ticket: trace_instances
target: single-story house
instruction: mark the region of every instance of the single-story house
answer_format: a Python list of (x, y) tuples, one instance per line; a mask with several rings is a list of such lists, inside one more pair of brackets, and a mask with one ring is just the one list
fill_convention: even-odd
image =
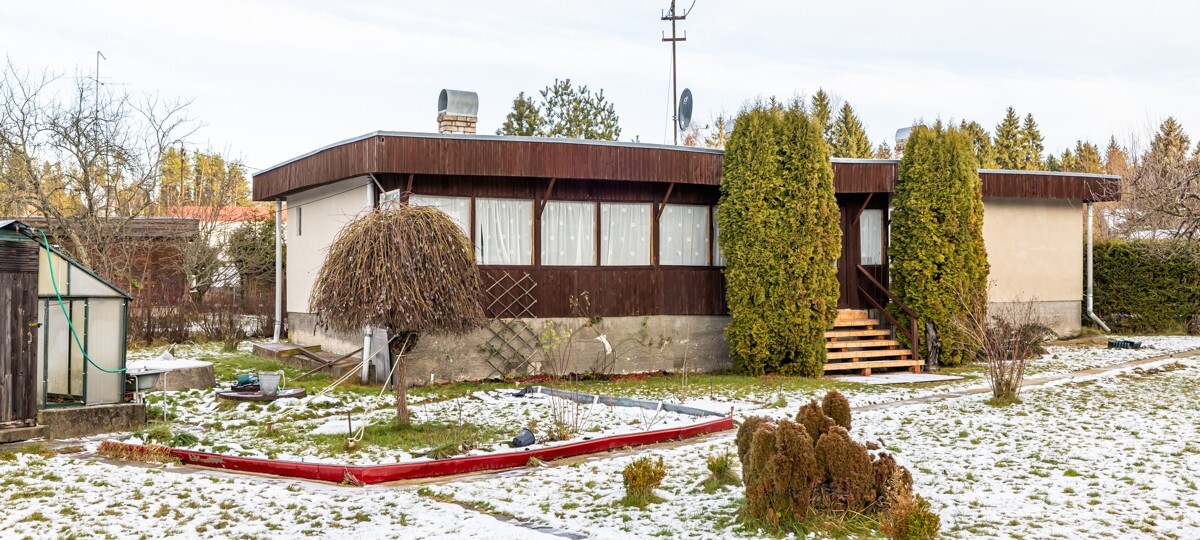
[[(723, 331), (727, 323), (719, 224), (713, 219), (722, 175), (721, 150), (640, 143), (482, 135), (474, 134), (475, 110), (445, 110), (443, 97), (438, 133), (375, 132), (326, 146), (254, 174), (253, 199), (286, 202), (288, 338), (297, 343), (319, 343), (332, 352), (349, 352), (362, 344), (362, 335), (340, 335), (322, 327), (307, 305), (326, 250), (346, 221), (376, 205), (402, 203), (438, 206), (458, 222), (473, 241), (483, 280), (482, 302), (489, 316), (505, 322), (463, 337), (425, 336), (410, 359), (410, 380), (478, 379), (538, 370), (534, 343), (547, 321), (575, 328), (591, 317), (573, 371), (715, 370), (730, 367)], [(1118, 198), (1119, 178), (1110, 176), (1023, 171), (980, 170), (985, 206), (985, 239), (991, 266), (990, 300), (994, 305), (1033, 298), (1046, 321), (1063, 335), (1079, 332), (1084, 292), (1084, 205)], [(897, 180), (898, 160), (834, 159), (833, 165), (844, 243), (839, 269), (842, 309), (869, 310), (886, 296), (871, 281), (887, 288), (889, 207)], [(832, 357), (860, 359), (849, 351)]]

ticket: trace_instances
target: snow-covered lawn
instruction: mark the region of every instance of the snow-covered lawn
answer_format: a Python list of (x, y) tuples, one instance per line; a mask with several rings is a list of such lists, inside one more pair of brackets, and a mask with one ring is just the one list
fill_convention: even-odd
[(532, 531), (452, 504), (441, 503), (417, 494), (415, 489), (345, 488), (309, 483), (170, 468), (165, 470), (61, 456), (50, 458), (22, 455), (13, 461), (0, 461), (0, 537), (16, 539), (119, 538), (142, 538), (287, 539), (301, 537), (372, 539), (399, 538), (456, 539), (460, 538), (515, 539), (548, 538)]
[[(408, 486), (352, 488), (173, 467), (163, 469), (111, 464), (80, 454), (44, 458), (27, 456), (0, 462), (0, 529), (13, 538), (108, 537), (292, 538), (306, 535), (333, 538), (540, 538), (546, 531), (533, 526), (595, 538), (716, 538), (756, 536), (737, 525), (741, 488), (729, 487), (708, 495), (696, 485), (707, 475), (705, 457), (735, 451), (732, 431), (703, 439), (566, 460), (544, 466)], [(897, 403), (887, 408), (855, 412), (852, 433), (859, 440), (879, 440), (914, 472), (915, 486), (941, 515), (947, 538), (1040, 538), (1045, 537), (1200, 538), (1200, 393), (1200, 360), (1189, 357), (1077, 380), (1065, 380), (1023, 390), (1024, 403), (1001, 408), (985, 405), (986, 393), (922, 403)], [(764, 383), (714, 385), (711, 397), (703, 376), (694, 376), (688, 404), (723, 411), (732, 406), (739, 419), (751, 414), (794, 415), (799, 405), (822, 394), (830, 384), (767, 379)], [(1056, 347), (1030, 365), (1030, 377), (1043, 377), (1200, 348), (1200, 339), (1181, 337), (1140, 338), (1149, 348), (1111, 351), (1098, 347)], [(169, 393), (177, 423), (213, 432), (257, 432), (266, 420), (286, 410), (278, 406), (220, 408), (205, 391)], [(443, 419), (465, 418), (484, 423), (510, 390), (491, 387), (452, 400), (436, 394), (416, 395), (413, 409), (418, 418)], [(641, 510), (618, 504), (623, 494), (621, 471), (633, 458), (662, 455), (669, 469), (659, 494), (666, 500)], [(987, 385), (979, 376), (949, 383), (886, 387), (837, 384), (855, 405), (888, 402)], [(364, 393), (346, 391), (292, 413), (306, 429), (366, 407)], [(667, 384), (626, 381), (618, 385), (635, 397), (673, 400), (679, 393)], [(495, 416), (495, 425), (518, 425), (536, 418), (539, 403), (514, 401), (511, 416)], [(646, 417), (626, 418), (627, 427), (647, 424)], [(618, 388), (617, 383), (583, 389)], [(391, 405), (379, 405), (381, 418)]]
[[(431, 447), (403, 449), (366, 444), (357, 451), (349, 452), (328, 437), (312, 437), (316, 435), (345, 435), (351, 422), (356, 431), (361, 424), (387, 426), (395, 417), (395, 397), (389, 393), (381, 397), (335, 392), (306, 400), (282, 399), (270, 404), (246, 402), (233, 404), (219, 400), (211, 389), (168, 393), (168, 412), (173, 415), (175, 431), (188, 431), (200, 439), (187, 449), (231, 455), (298, 461), (362, 465), (395, 463), (431, 459), (422, 455)], [(416, 422), (452, 425), (469, 424), (474, 431), (485, 436), (480, 446), (466, 455), (516, 451), (507, 444), (521, 429), (528, 427), (538, 435), (539, 441), (532, 448), (619, 434), (683, 426), (713, 419), (665, 411), (656, 411), (633, 407), (611, 407), (603, 405), (581, 405), (571, 401), (541, 394), (517, 397), (515, 390), (490, 389), (444, 400), (416, 397), (410, 400), (410, 410)], [(554, 443), (544, 443), (540, 440), (557, 424), (567, 425), (575, 434), (569, 439)], [(151, 396), (154, 403), (161, 404), (161, 395)], [(129, 442), (143, 442), (135, 436)]]

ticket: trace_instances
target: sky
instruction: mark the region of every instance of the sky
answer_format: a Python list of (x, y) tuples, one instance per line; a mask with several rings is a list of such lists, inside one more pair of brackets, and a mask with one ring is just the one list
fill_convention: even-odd
[[(192, 141), (197, 147), (225, 151), (255, 171), (329, 144), (375, 130), (436, 132), (437, 95), (443, 87), (479, 92), (479, 133), (495, 133), (518, 92), (534, 93), (561, 77), (603, 92), (620, 114), (621, 139), (656, 143), (671, 142), (670, 46), (660, 40), (670, 24), (659, 19), (669, 1), (336, 1), (211, 0), (206, 2), (1, 0), (0, 49), (17, 68), (92, 77), (98, 51), (104, 52), (99, 74), (110, 90), (189, 100), (188, 115), (201, 124)], [(1082, 138), (1103, 145), (1114, 133), (1123, 143), (1136, 136), (1144, 141), (1161, 120), (1172, 114), (1200, 138), (1200, 65), (1194, 47), (1195, 22), (1200, 21), (1200, 1), (874, 1), (682, 1), (678, 10), (692, 9), (678, 28), (688, 39), (678, 45), (678, 88), (690, 88), (695, 96), (694, 120), (704, 125), (719, 113), (734, 114), (749, 100), (769, 96), (811, 96), (819, 87), (853, 104), (874, 143), (893, 140), (896, 129), (923, 120), (975, 120), (992, 130), (1009, 106), (1038, 120), (1048, 151), (1060, 152)]]

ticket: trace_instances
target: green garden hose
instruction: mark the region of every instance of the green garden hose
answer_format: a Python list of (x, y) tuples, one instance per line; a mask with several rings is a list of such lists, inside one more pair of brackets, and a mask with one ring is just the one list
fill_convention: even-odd
[(92, 360), (82, 345), (75, 328), (72, 323), (72, 319), (64, 303), (58, 287), (54, 269), (54, 264), (51, 254), (52, 250), (45, 234), (40, 230), (38, 230), (46, 250), (51, 282), (56, 295), (57, 301), (62, 310), (69, 327), (74, 342), (86, 361), (94, 367), (105, 373), (115, 374), (125, 372), (128, 368), (123, 368), (115, 370), (110, 370), (102, 367)]

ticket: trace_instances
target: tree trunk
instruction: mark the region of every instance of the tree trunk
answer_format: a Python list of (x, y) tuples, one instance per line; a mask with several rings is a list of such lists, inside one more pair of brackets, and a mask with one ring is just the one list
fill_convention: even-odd
[(397, 400), (396, 407), (398, 421), (402, 424), (407, 425), (411, 422), (406, 400), (407, 388), (407, 360), (405, 356), (411, 336), (411, 334), (401, 342), (398, 353), (394, 355), (394, 360), (395, 364), (393, 382), (396, 393)]

